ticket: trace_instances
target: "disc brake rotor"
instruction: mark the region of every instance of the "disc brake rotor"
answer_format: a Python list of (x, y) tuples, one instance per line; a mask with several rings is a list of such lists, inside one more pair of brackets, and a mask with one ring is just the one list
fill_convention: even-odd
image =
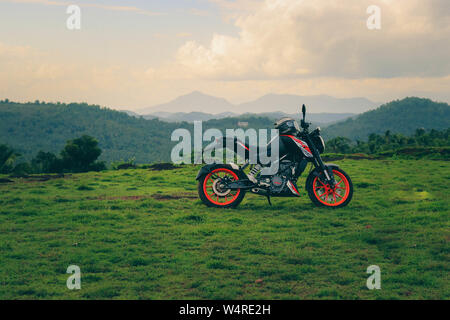
[(221, 184), (223, 184), (223, 183), (222, 179), (218, 178), (220, 179), (216, 179), (213, 183), (213, 190), (215, 194), (221, 197), (227, 196), (231, 191), (231, 189), (222, 190), (224, 189), (222, 187), (221, 189)]

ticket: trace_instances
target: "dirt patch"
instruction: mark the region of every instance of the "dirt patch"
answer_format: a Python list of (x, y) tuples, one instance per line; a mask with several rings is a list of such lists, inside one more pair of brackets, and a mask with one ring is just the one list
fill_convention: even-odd
[(137, 167), (136, 165), (128, 163), (123, 163), (125, 164), (121, 164), (117, 166), (117, 170), (123, 170), (132, 169), (136, 169)]
[(102, 201), (109, 200), (122, 200), (126, 201), (135, 200), (140, 200), (152, 198), (152, 196), (144, 195), (142, 196), (124, 196), (106, 197), (96, 197), (94, 198), (90, 197), (86, 199), (91, 200), (98, 200)]
[(104, 197), (86, 198), (89, 200), (98, 200), (102, 201), (109, 200), (135, 201), (147, 199), (153, 199), (163, 201), (175, 200), (184, 199), (197, 199), (197, 195), (196, 194), (188, 193), (180, 193), (176, 194), (155, 194), (151, 195), (131, 196), (124, 196), (108, 197)]
[(383, 159), (383, 157), (377, 156), (371, 156), (363, 154), (351, 154), (346, 157), (346, 158), (356, 160), (364, 160), (362, 159), (369, 160), (378, 160)]
[(43, 182), (56, 179), (66, 178), (71, 176), (72, 175), (58, 174), (56, 175), (32, 175), (24, 177), (25, 181), (23, 182)]
[(372, 156), (365, 154), (358, 153), (356, 154), (339, 154), (333, 155), (335, 154), (327, 155), (323, 155), (322, 158), (325, 161), (337, 161), (345, 159), (360, 160), (379, 160), (385, 158), (385, 157), (376, 156)]
[(176, 166), (171, 163), (159, 163), (151, 165), (147, 167), (145, 167), (153, 171), (157, 171), (170, 170), (178, 169), (181, 167), (177, 166)]
[(170, 200), (189, 199), (197, 199), (197, 195), (189, 193), (182, 193), (180, 194), (170, 194), (172, 195), (164, 194), (156, 194), (152, 196), (154, 199), (159, 200)]
[[(62, 174), (58, 174), (54, 175), (28, 175), (21, 177), (15, 178), (18, 179), (22, 179), (24, 183), (41, 182), (49, 181), (50, 180), (66, 178), (70, 177), (72, 175)], [(16, 181), (17, 180), (12, 180), (5, 178), (4, 179), (0, 179), (0, 183), (12, 183)]]
[(327, 162), (330, 161), (337, 161), (345, 159), (345, 156), (322, 156), (322, 160)]

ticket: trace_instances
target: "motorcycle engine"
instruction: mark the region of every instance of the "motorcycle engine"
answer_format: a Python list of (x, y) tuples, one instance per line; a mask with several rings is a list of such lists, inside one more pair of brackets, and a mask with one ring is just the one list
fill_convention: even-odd
[(280, 162), (280, 164), (279, 169), (277, 174), (273, 176), (272, 175), (270, 186), (270, 192), (274, 194), (281, 193), (286, 190), (286, 185), (288, 180), (291, 180), (295, 173), (295, 166), (293, 162), (288, 160), (284, 160)]

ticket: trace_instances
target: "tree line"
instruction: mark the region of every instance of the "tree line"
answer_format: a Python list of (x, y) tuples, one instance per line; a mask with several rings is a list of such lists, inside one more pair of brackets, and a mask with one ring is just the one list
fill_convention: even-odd
[(357, 139), (366, 141), (371, 133), (382, 135), (387, 131), (395, 129), (395, 133), (400, 133), (404, 135), (413, 135), (417, 128), (424, 128), (428, 130), (434, 129), (439, 130), (445, 130), (450, 127), (450, 106), (446, 103), (435, 102), (428, 99), (410, 97), (400, 100), (393, 101), (383, 105), (376, 109), (361, 114), (343, 121), (327, 126), (323, 133), (326, 140), (338, 137), (346, 137), (355, 140)]
[(429, 131), (422, 128), (416, 130), (414, 134), (410, 136), (406, 136), (398, 133), (392, 133), (389, 129), (383, 134), (370, 134), (367, 141), (357, 140), (354, 141), (345, 137), (337, 137), (327, 141), (326, 146), (326, 152), (331, 153), (342, 153), (346, 154), (355, 153), (376, 154), (386, 151), (392, 151), (407, 147), (414, 147), (418, 146), (423, 147), (441, 147), (450, 146), (450, 128), (440, 131), (433, 129)]
[[(11, 174), (17, 176), (23, 176), (28, 174), (51, 173), (75, 173), (107, 170), (106, 162), (97, 160), (102, 152), (96, 139), (88, 135), (84, 135), (80, 137), (72, 140), (68, 140), (65, 146), (58, 155), (51, 152), (39, 151), (35, 157), (29, 162), (21, 162), (17, 163), (21, 155), (14, 149), (9, 146), (4, 144), (0, 145), (0, 174)], [(386, 131), (384, 135), (374, 134), (369, 135), (368, 141), (362, 141), (358, 140), (354, 141), (344, 137), (337, 137), (326, 142), (326, 153), (338, 153), (349, 154), (354, 153), (375, 154), (387, 151), (393, 151), (408, 147), (446, 147), (450, 146), (450, 128), (442, 131), (434, 130), (417, 129), (413, 135), (407, 136), (389, 131)]]
[[(154, 119), (147, 120), (143, 118), (132, 117), (125, 113), (85, 103), (51, 103), (39, 101), (24, 103), (12, 102), (8, 100), (0, 100), (0, 144), (7, 144), (16, 148), (21, 155), (21, 161), (31, 161), (40, 150), (44, 150), (57, 154), (69, 139), (86, 135), (96, 138), (102, 151), (100, 159), (108, 163), (128, 159), (135, 158), (136, 163), (142, 163), (169, 162), (172, 147), (178, 143), (171, 141), (171, 135), (174, 130), (181, 128), (186, 129), (193, 133), (193, 124), (185, 122), (177, 123), (170, 123)], [(228, 128), (235, 128), (240, 118), (228, 118), (221, 120), (212, 120), (203, 122), (204, 131), (210, 128), (217, 128), (223, 132)], [(245, 118), (251, 129), (269, 128), (273, 125), (273, 121), (267, 118), (255, 117)]]
[(50, 152), (39, 151), (37, 155), (29, 162), (21, 162), (16, 165), (17, 159), (22, 155), (6, 144), (0, 145), (0, 173), (5, 174), (11, 174), (15, 176), (24, 176), (28, 174), (51, 173), (76, 173), (92, 171), (99, 171), (107, 169), (106, 163), (102, 161), (96, 161), (103, 151), (98, 146), (98, 141), (94, 138), (85, 134), (82, 137), (67, 141), (67, 143), (58, 156)]

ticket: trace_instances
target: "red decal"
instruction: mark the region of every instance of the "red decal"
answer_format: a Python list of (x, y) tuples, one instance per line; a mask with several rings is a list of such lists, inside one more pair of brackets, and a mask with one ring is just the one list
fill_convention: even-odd
[(292, 139), (299, 144), (308, 152), (311, 154), (312, 154), (312, 153), (309, 147), (306, 143), (301, 140), (298, 139), (291, 135), (281, 135), (284, 136), (288, 137)]

